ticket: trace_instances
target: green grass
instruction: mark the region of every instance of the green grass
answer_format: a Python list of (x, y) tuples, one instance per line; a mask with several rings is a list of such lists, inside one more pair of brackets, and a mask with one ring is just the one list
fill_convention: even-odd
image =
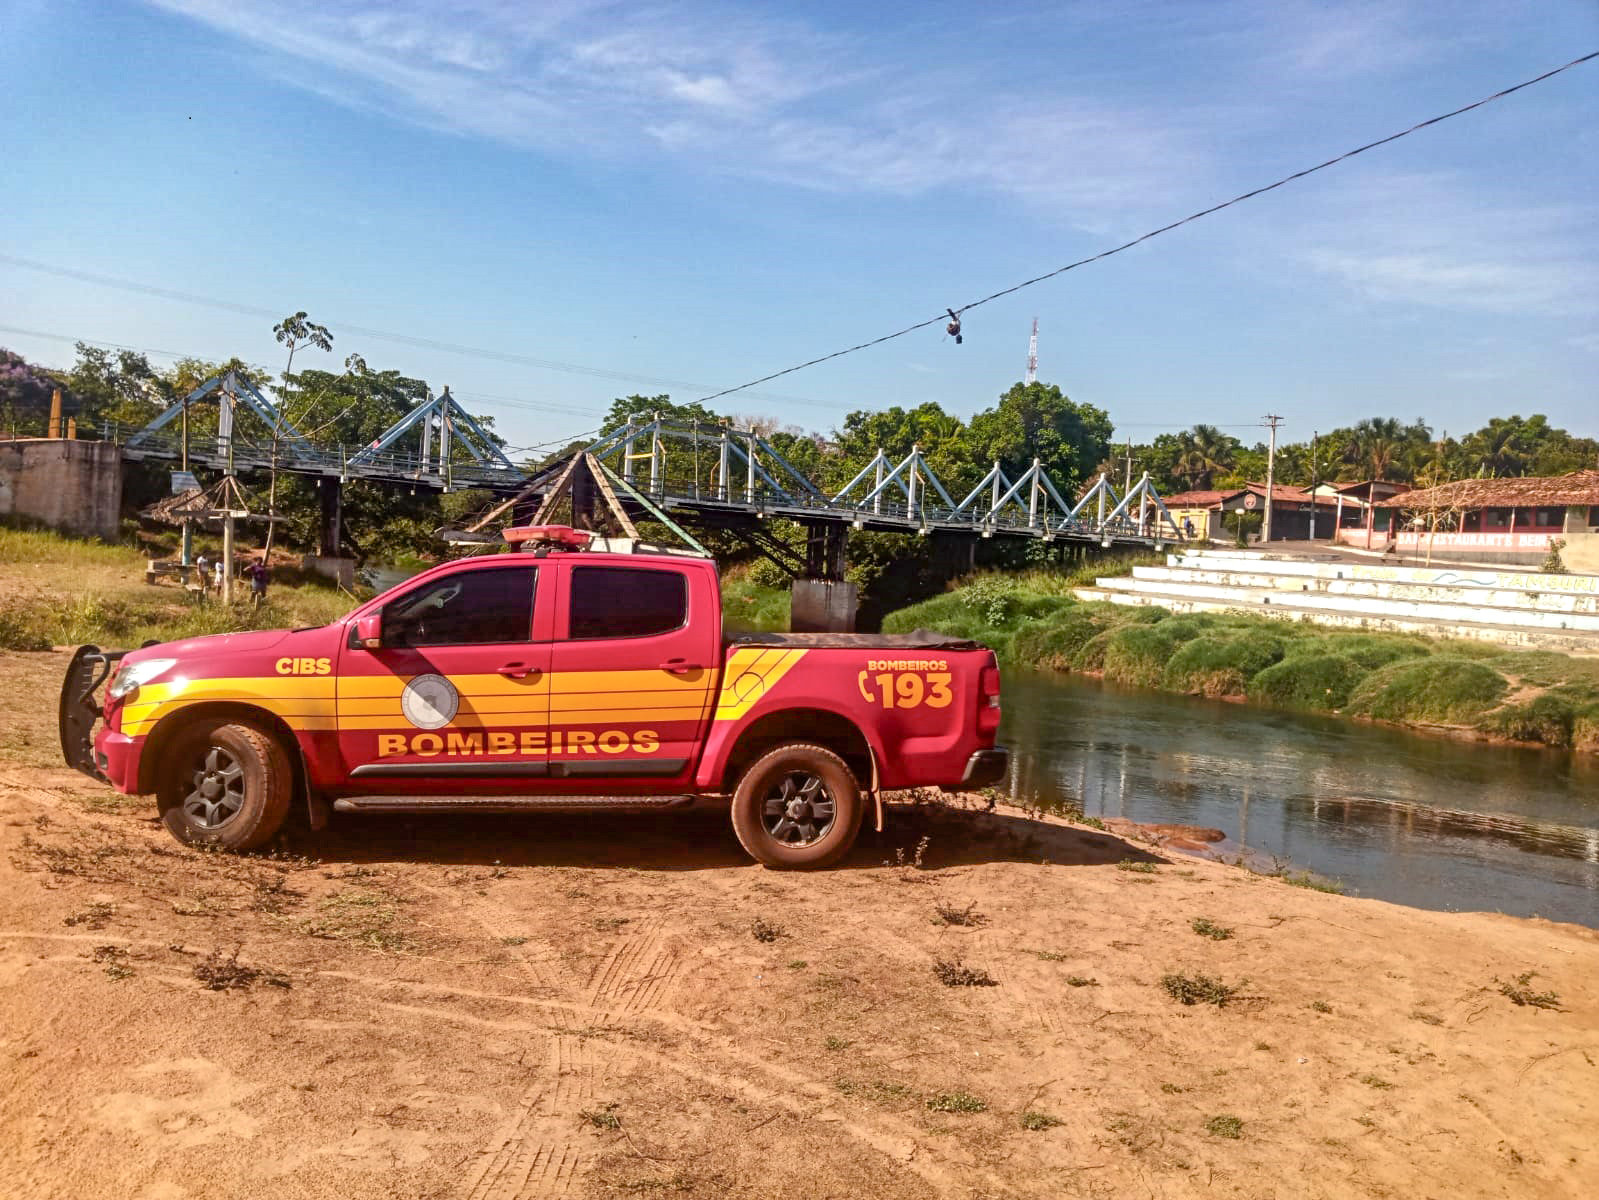
[(319, 578), (300, 579), (297, 572), (279, 571), (266, 605), (254, 610), (245, 598), (230, 609), (214, 599), (196, 603), (179, 587), (145, 584), (145, 551), (134, 546), (106, 544), (42, 531), (0, 528), (0, 649), (37, 650), (89, 642), (118, 647), (253, 629), (315, 626), (335, 620), (355, 607), (356, 597)]
[(1366, 716), (1402, 724), (1464, 726), (1518, 741), (1599, 752), (1599, 662), (1548, 651), (1510, 650), (1498, 645), (1409, 634), (1333, 629), (1245, 614), (1219, 613), (1175, 614), (1156, 606), (1130, 607), (1074, 600), (1071, 590), (1097, 577), (1124, 573), (1145, 559), (1104, 560), (1072, 572), (1033, 570), (1007, 575), (990, 571), (973, 576), (940, 595), (889, 614), (882, 625), (887, 633), (924, 628), (985, 643), (995, 650), (1004, 666), (1102, 675), (1107, 681), (1193, 695), (1238, 698), (1279, 708)]
[(757, 632), (780, 632), (788, 630), (790, 614), (790, 591), (755, 582), (748, 569), (735, 568), (725, 573), (721, 581), (723, 620), (728, 631), (734, 633)]

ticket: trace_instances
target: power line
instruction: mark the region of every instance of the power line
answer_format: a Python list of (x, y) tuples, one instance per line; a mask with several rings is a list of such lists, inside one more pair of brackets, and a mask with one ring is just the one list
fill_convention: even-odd
[(919, 330), (944, 323), (949, 315), (960, 316), (973, 309), (1078, 268), (1120, 253), (1167, 232), (1335, 165), (1348, 159), (1505, 97), (1599, 57), (1598, 50), (1469, 104), (1417, 123), (1403, 130), (1347, 151), (1337, 156), (1169, 223), (1122, 244), (1026, 280), (955, 309), (947, 309), (939, 315), (889, 334), (836, 351), (761, 377), (744, 384), (700, 397), (701, 404), (844, 356), (868, 349)]
[[(336, 332), (479, 359), (622, 382), (686, 391), (705, 391), (715, 385), (614, 371), (580, 364), (538, 358), (507, 351), (471, 346), (413, 335), (392, 332), (329, 319)], [(280, 320), (283, 314), (275, 310), (94, 273), (0, 252), (0, 263), (99, 286), (270, 320)], [(850, 407), (848, 402), (828, 401), (771, 393), (750, 393), (768, 402), (837, 409)]]

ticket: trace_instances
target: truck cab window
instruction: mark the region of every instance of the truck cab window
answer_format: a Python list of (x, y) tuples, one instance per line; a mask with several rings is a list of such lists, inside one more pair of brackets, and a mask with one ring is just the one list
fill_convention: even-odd
[(687, 620), (687, 598), (686, 577), (678, 572), (646, 569), (576, 566), (571, 571), (569, 621), (570, 639), (640, 637), (666, 633), (683, 627)]
[(537, 567), (528, 566), (463, 572), (441, 578), (391, 602), (383, 609), (382, 638), (386, 646), (426, 646), (517, 643), (530, 642)]

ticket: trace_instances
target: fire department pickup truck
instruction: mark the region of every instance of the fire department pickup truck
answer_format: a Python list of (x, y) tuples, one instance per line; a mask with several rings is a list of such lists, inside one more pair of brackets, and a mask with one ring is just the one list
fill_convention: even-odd
[(921, 786), (974, 787), (998, 781), (1007, 769), (1007, 751), (993, 745), (1000, 718), (999, 671), (990, 649), (936, 635), (773, 634), (723, 638), (717, 567), (710, 560), (665, 554), (588, 552), (589, 535), (557, 526), (506, 531), (509, 552), (447, 562), (406, 581), (324, 628), (218, 635), (115, 652), (80, 646), (64, 680), (60, 704), (61, 739), (66, 762), (127, 794), (154, 794), (166, 827), (180, 840), (239, 851), (257, 847), (276, 836), (296, 803), (305, 804), (313, 830), (339, 812), (670, 809), (714, 797), (729, 800), (736, 835), (752, 857), (771, 867), (801, 868), (831, 865), (850, 849), (869, 805), (881, 829), (880, 791)]

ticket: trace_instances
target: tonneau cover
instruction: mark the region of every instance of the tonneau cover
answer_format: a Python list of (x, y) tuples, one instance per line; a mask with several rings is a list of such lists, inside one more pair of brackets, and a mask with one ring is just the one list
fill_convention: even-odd
[(986, 649), (981, 644), (968, 639), (956, 638), (929, 630), (917, 630), (907, 634), (807, 633), (789, 633), (777, 632), (737, 634), (729, 637), (728, 642), (733, 645), (759, 645), (824, 648), (919, 650), (941, 649), (952, 650), (973, 650)]

